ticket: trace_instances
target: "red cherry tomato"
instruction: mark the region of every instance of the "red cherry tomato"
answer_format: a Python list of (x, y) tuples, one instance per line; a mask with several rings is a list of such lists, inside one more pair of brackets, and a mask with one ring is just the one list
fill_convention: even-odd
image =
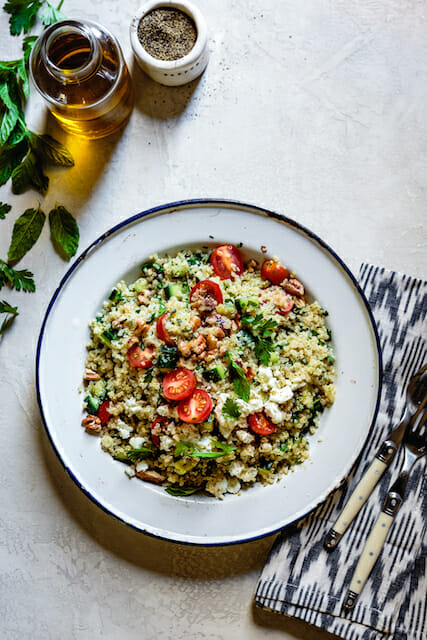
[(270, 435), (276, 431), (277, 427), (261, 412), (250, 415), (248, 419), (249, 428), (255, 433), (262, 436), (266, 436)]
[(102, 402), (98, 409), (97, 414), (97, 415), (100, 419), (102, 425), (106, 424), (111, 416), (111, 414), (109, 410), (110, 404), (109, 400), (104, 400), (106, 401)]
[(223, 304), (223, 297), (221, 289), (218, 284), (210, 280), (204, 280), (199, 282), (191, 289), (190, 296), (190, 300), (207, 297), (211, 297), (219, 304)]
[(287, 315), (292, 309), (294, 305), (294, 303), (291, 297), (287, 295), (283, 291), (283, 295), (277, 305), (277, 313), (281, 314), (282, 315)]
[(164, 312), (158, 319), (156, 325), (156, 333), (158, 338), (166, 343), (170, 345), (175, 345), (174, 341), (169, 334), (165, 325), (166, 321), (168, 317), (168, 312)]
[(261, 269), (261, 276), (264, 280), (268, 280), (275, 284), (279, 284), (289, 277), (289, 273), (288, 269), (278, 262), (270, 259), (263, 262)]
[(129, 362), (133, 367), (138, 368), (146, 369), (151, 367), (153, 362), (153, 358), (154, 350), (152, 347), (148, 347), (142, 350), (139, 344), (134, 344), (127, 352), (127, 357)]
[(158, 447), (160, 446), (160, 435), (164, 430), (164, 426), (167, 422), (167, 418), (162, 416), (157, 416), (157, 417), (152, 424), (151, 429), (151, 438), (153, 443)]
[(165, 396), (168, 400), (175, 401), (183, 400), (191, 395), (195, 387), (195, 377), (191, 370), (181, 367), (167, 374), (163, 380), (163, 391)]
[(241, 257), (240, 253), (236, 247), (232, 245), (223, 245), (216, 248), (211, 255), (210, 262), (216, 275), (223, 279), (230, 279), (234, 275), (241, 275), (244, 269), (242, 257)]
[(207, 419), (212, 409), (212, 402), (211, 398), (207, 392), (201, 389), (195, 389), (190, 396), (178, 404), (178, 417), (184, 422), (196, 424), (203, 422)]

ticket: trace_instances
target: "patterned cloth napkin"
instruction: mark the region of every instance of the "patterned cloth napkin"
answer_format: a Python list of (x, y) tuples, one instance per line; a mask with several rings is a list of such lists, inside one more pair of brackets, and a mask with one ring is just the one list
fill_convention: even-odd
[(402, 451), (378, 484), (375, 490), (334, 551), (328, 554), (323, 548), (323, 540), (385, 436), (399, 423), (404, 410), (405, 390), (411, 375), (427, 361), (427, 282), (363, 263), (360, 271), (359, 280), (375, 317), (382, 347), (384, 376), (380, 411), (358, 465), (347, 478), (345, 484), (303, 520), (284, 530), (273, 546), (256, 588), (255, 604), (300, 619), (349, 640), (425, 640), (427, 605), (427, 557), (426, 525), (427, 507), (426, 456), (417, 462), (410, 476), (405, 499), (391, 528), (383, 550), (352, 612), (346, 615), (340, 608), (368, 533), (375, 521), (392, 480), (396, 477), (402, 458)]

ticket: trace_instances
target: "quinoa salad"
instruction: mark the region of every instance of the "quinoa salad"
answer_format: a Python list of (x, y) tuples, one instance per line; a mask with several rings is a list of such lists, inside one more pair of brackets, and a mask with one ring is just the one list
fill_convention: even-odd
[(335, 372), (331, 331), (327, 325), (327, 311), (307, 295), (303, 283), (276, 258), (246, 259), (243, 249), (232, 245), (186, 249), (172, 255), (153, 255), (140, 266), (140, 277), (133, 283), (119, 282), (112, 290), (99, 315), (90, 322), (90, 340), (84, 375), (84, 416), (82, 424), (88, 434), (99, 436), (102, 449), (120, 463), (129, 477), (163, 486), (169, 494), (180, 496), (203, 492), (221, 499), (225, 493), (236, 494), (258, 482), (265, 485), (273, 483), (309, 457), (308, 436), (316, 430), (321, 413), (333, 404)]

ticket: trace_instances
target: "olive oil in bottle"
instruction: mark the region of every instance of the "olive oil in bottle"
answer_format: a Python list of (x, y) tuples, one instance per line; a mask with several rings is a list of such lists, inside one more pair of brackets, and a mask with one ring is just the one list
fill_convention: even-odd
[(35, 87), (48, 103), (49, 109), (66, 131), (89, 139), (100, 138), (108, 135), (117, 130), (127, 122), (133, 107), (133, 88), (131, 79), (119, 45), (114, 36), (103, 27), (95, 23), (87, 21), (65, 20), (52, 25), (44, 32), (35, 43), (30, 59), (30, 74)]

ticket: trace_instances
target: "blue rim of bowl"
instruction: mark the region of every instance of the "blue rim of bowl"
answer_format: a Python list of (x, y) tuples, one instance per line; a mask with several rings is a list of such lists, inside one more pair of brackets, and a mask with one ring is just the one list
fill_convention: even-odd
[(229, 199), (201, 198), (183, 200), (157, 206), (136, 214), (117, 224), (105, 232), (90, 244), (79, 256), (71, 266), (61, 280), (48, 305), (42, 324), (37, 345), (35, 378), (37, 400), (45, 431), (55, 453), (65, 471), (82, 492), (105, 513), (134, 530), (154, 538), (177, 544), (204, 547), (225, 546), (248, 543), (279, 532), (306, 516), (317, 508), (339, 487), (350, 472), (357, 464), (363, 451), (363, 445), (360, 451), (351, 462), (347, 471), (341, 480), (323, 497), (304, 514), (298, 516), (295, 520), (269, 531), (238, 540), (214, 542), (177, 540), (148, 531), (133, 524), (113, 513), (96, 498), (83, 486), (62, 458), (51, 435), (44, 413), (41, 398), (39, 375), (40, 357), (44, 334), (48, 318), (55, 303), (65, 284), (88, 255), (112, 235), (126, 227), (153, 214), (158, 214), (164, 212), (172, 213), (179, 210), (194, 208), (198, 206), (205, 207), (216, 206), (231, 209), (238, 209), (245, 210), (250, 213), (261, 214), (287, 224), (314, 240), (319, 246), (326, 250), (350, 279), (365, 307), (375, 339), (378, 361), (378, 386), (376, 402), (370, 426), (367, 431), (365, 441), (371, 432), (376, 420), (379, 408), (383, 377), (383, 371), (382, 352), (377, 327), (369, 304), (363, 291), (354, 275), (337, 253), (323, 240), (308, 228), (288, 216), (267, 209), (263, 207)]

